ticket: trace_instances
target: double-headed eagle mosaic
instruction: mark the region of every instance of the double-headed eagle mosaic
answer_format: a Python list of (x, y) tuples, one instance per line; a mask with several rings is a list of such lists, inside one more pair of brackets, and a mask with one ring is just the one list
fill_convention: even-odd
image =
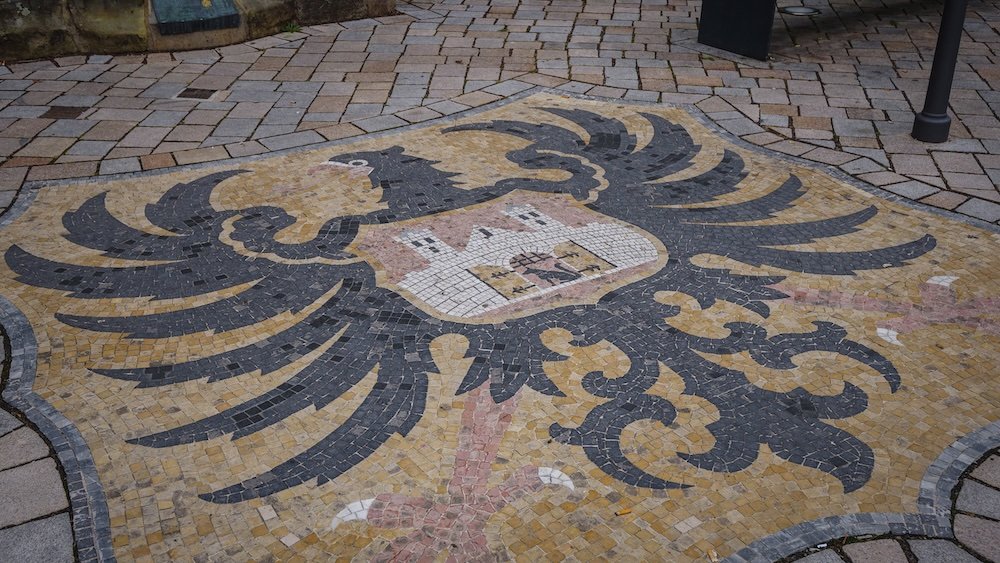
[[(330, 161), (365, 168), (384, 205), (376, 211), (329, 220), (312, 241), (296, 245), (279, 242), (274, 234), (295, 222), (282, 208), (269, 206), (223, 211), (209, 203), (214, 188), (225, 180), (240, 181), (241, 169), (217, 173), (175, 186), (146, 208), (147, 220), (174, 236), (160, 236), (132, 228), (114, 217), (99, 194), (63, 217), (66, 240), (114, 258), (149, 262), (139, 267), (98, 267), (56, 262), (12, 246), (5, 259), (22, 283), (64, 291), (80, 301), (140, 297), (160, 300), (193, 297), (245, 285), (250, 288), (208, 303), (169, 312), (128, 316), (58, 316), (71, 327), (148, 340), (194, 334), (221, 335), (289, 312), (312, 311), (301, 323), (238, 349), (186, 362), (127, 369), (94, 369), (96, 373), (149, 388), (200, 379), (216, 381), (254, 372), (267, 375), (312, 354), (313, 361), (264, 394), (201, 420), (135, 439), (134, 444), (157, 448), (256, 433), (302, 410), (330, 404), (378, 368), (374, 387), (342, 424), (301, 453), (251, 479), (202, 495), (207, 502), (232, 503), (281, 491), (316, 478), (321, 485), (352, 469), (397, 434), (406, 435), (422, 420), (428, 391), (428, 374), (437, 371), (429, 346), (439, 335), (465, 335), (471, 366), (456, 389), (459, 395), (487, 385), (493, 401), (503, 403), (525, 386), (545, 395), (564, 395), (545, 373), (543, 363), (566, 359), (542, 343), (541, 332), (554, 328), (569, 330), (579, 347), (607, 340), (630, 358), (630, 369), (616, 378), (597, 371), (583, 375), (582, 387), (600, 401), (576, 428), (554, 423), (548, 430), (553, 440), (579, 447), (597, 468), (626, 484), (647, 489), (685, 488), (685, 482), (646, 472), (628, 459), (621, 447), (623, 429), (641, 419), (670, 426), (678, 415), (675, 404), (650, 392), (665, 366), (684, 379), (683, 393), (706, 399), (718, 409), (718, 419), (707, 426), (716, 443), (705, 453), (661, 452), (704, 470), (734, 473), (754, 463), (763, 444), (784, 460), (831, 474), (850, 492), (866, 484), (875, 463), (873, 451), (860, 439), (826, 421), (857, 415), (869, 406), (865, 391), (847, 382), (839, 394), (822, 397), (800, 388), (781, 393), (755, 386), (744, 372), (708, 360), (705, 355), (746, 353), (764, 369), (790, 370), (796, 355), (819, 350), (849, 358), (878, 372), (895, 392), (901, 379), (891, 362), (874, 350), (848, 338), (846, 329), (833, 322), (815, 322), (811, 332), (768, 335), (764, 327), (748, 322), (729, 322), (725, 338), (708, 338), (686, 333), (670, 323), (680, 309), (655, 299), (656, 292), (673, 291), (693, 297), (703, 308), (724, 300), (767, 318), (772, 301), (787, 297), (773, 287), (783, 276), (748, 275), (695, 265), (693, 257), (708, 253), (751, 265), (832, 276), (899, 266), (935, 247), (930, 235), (902, 245), (852, 252), (818, 252), (786, 248), (854, 232), (878, 213), (873, 206), (845, 216), (784, 224), (758, 223), (794, 206), (807, 190), (795, 175), (762, 197), (738, 203), (712, 203), (740, 189), (746, 163), (730, 150), (713, 170), (671, 183), (660, 180), (692, 166), (700, 148), (684, 128), (657, 115), (643, 113), (654, 135), (642, 148), (622, 121), (579, 109), (546, 108), (549, 113), (572, 122), (587, 132), (586, 138), (558, 125), (501, 120), (454, 127), (445, 131), (487, 130), (521, 138), (529, 144), (505, 157), (527, 170), (559, 169), (572, 176), (563, 181), (511, 177), (479, 189), (461, 189), (433, 162), (407, 155), (402, 148), (339, 155)], [(645, 277), (604, 294), (597, 303), (562, 305), (493, 324), (469, 323), (433, 316), (397, 291), (378, 285), (374, 269), (349, 249), (363, 225), (387, 224), (444, 213), (502, 197), (516, 190), (556, 194), (582, 202), (592, 211), (635, 226), (658, 239), (669, 252), (669, 260)], [(566, 265), (547, 269), (550, 285), (581, 276)]]

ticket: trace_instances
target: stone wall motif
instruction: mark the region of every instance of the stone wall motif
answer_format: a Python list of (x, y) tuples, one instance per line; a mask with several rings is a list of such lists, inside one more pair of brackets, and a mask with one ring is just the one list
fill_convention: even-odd
[(240, 25), (236, 28), (197, 32), (173, 36), (160, 36), (147, 0), (8, 0), (0, 3), (0, 59), (5, 62), (46, 58), (76, 54), (111, 54), (149, 51), (202, 49), (240, 42), (280, 32), (290, 24), (310, 25), (390, 15), (395, 11), (395, 0), (235, 0), (240, 13)]

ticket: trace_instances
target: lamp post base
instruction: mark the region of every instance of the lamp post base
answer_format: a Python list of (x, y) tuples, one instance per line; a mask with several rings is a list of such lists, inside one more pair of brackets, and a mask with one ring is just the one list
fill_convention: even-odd
[(951, 118), (946, 114), (931, 114), (924, 112), (916, 114), (911, 135), (916, 139), (923, 142), (934, 143), (942, 143), (947, 141), (951, 123)]

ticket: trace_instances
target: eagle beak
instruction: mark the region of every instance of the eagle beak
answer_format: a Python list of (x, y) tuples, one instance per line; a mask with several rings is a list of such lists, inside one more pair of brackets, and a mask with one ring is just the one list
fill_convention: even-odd
[(903, 345), (903, 343), (898, 340), (898, 332), (895, 330), (879, 327), (876, 332), (878, 336), (887, 342), (897, 345)]

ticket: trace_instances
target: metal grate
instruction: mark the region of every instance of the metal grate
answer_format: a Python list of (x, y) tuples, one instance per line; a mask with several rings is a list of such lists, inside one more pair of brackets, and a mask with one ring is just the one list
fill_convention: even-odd
[(160, 35), (171, 35), (238, 27), (240, 23), (240, 15), (232, 0), (152, 0), (152, 6)]
[(205, 100), (206, 100), (211, 98), (216, 92), (216, 90), (193, 88), (186, 88), (175, 97), (179, 98)]
[(85, 112), (88, 108), (80, 107), (58, 106), (53, 106), (39, 117), (45, 118), (60, 119), (75, 119)]

